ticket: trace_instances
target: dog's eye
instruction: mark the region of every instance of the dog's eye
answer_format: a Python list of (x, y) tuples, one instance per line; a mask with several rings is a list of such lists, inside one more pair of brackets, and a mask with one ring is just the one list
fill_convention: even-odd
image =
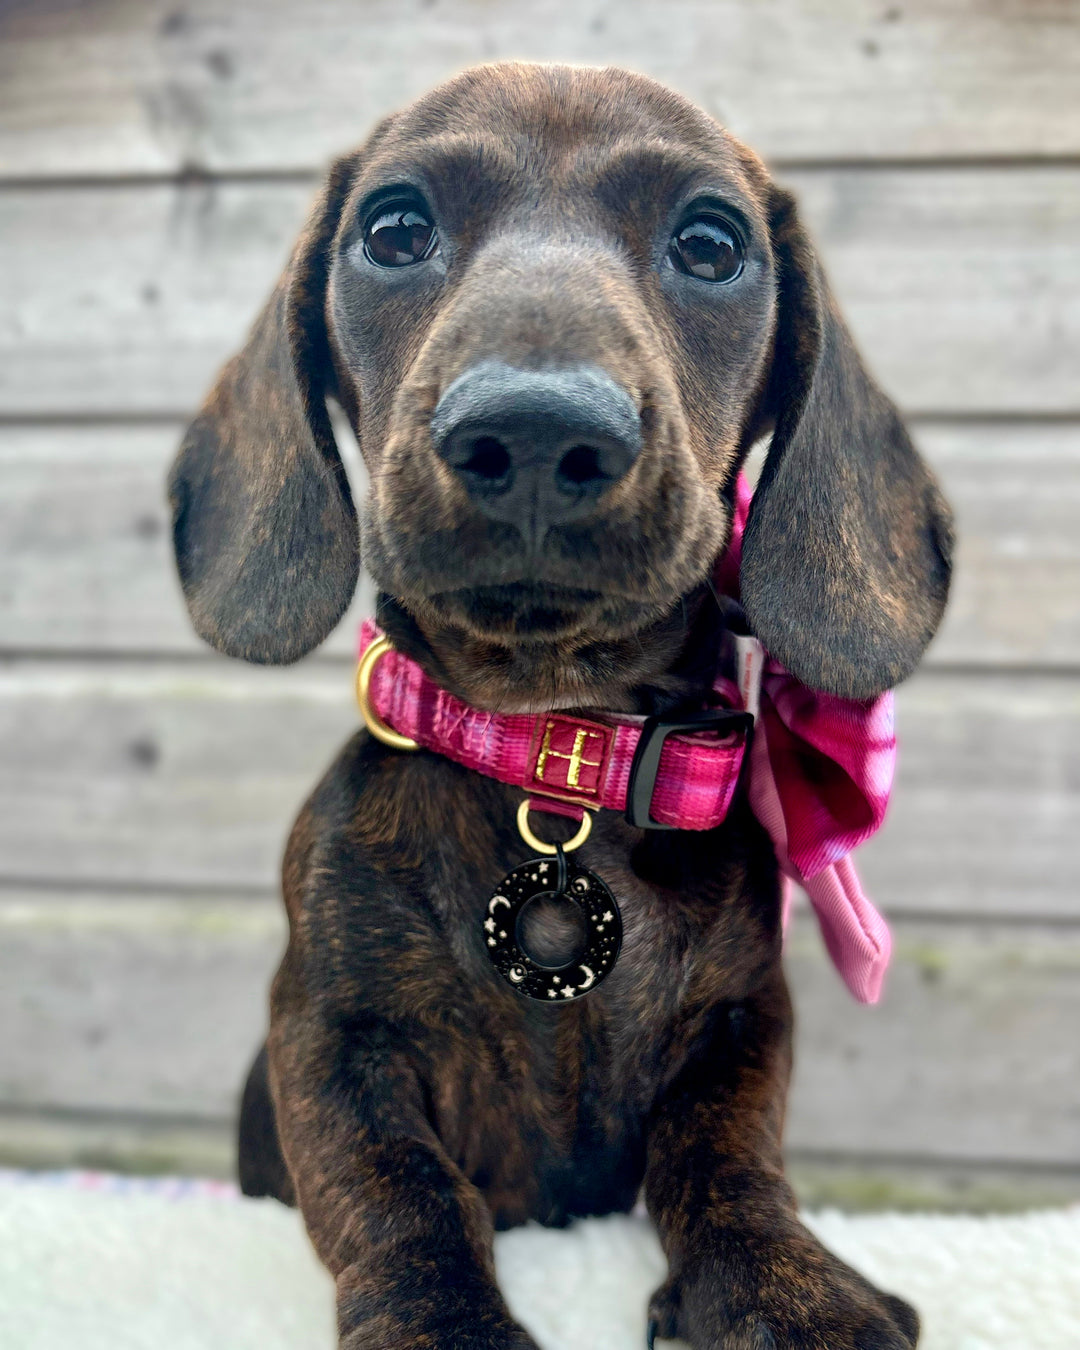
[(682, 226), (672, 239), (668, 258), (677, 269), (705, 281), (721, 283), (733, 281), (742, 271), (744, 255), (742, 244), (735, 232), (723, 219), (713, 216), (702, 216), (693, 219)]
[(364, 249), (368, 258), (379, 266), (391, 268), (405, 266), (422, 261), (431, 256), (437, 246), (438, 238), (434, 224), (422, 210), (413, 205), (397, 203), (380, 209), (367, 224), (364, 241)]

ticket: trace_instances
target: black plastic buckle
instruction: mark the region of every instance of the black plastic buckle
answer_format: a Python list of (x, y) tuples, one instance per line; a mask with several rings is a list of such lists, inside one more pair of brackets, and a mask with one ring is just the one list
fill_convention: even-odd
[(648, 718), (644, 724), (631, 767), (627, 789), (626, 821), (634, 827), (657, 830), (671, 830), (677, 827), (656, 821), (651, 815), (651, 805), (664, 743), (669, 735), (685, 732), (722, 731), (727, 734), (740, 733), (748, 737), (755, 723), (752, 714), (738, 710), (717, 708), (686, 716), (679, 720), (660, 717)]

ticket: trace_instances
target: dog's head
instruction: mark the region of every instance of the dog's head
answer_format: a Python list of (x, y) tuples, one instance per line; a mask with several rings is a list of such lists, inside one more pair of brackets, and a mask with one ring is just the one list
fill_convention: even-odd
[[(284, 274), (240, 354), (228, 364), (184, 440), (171, 480), (179, 571), (196, 628), (215, 648), (256, 662), (291, 662), (323, 640), (349, 604), (362, 553), (405, 640), (426, 647), (443, 679), (487, 703), (599, 705), (666, 668), (685, 640), (686, 623), (729, 536), (734, 475), (755, 438), (773, 433), (745, 536), (740, 587), (750, 623), (772, 653), (810, 686), (859, 698), (872, 695), (909, 674), (940, 620), (949, 582), (949, 512), (892, 406), (868, 376), (831, 298), (790, 196), (774, 186), (759, 159), (683, 98), (644, 78), (620, 71), (498, 64), (469, 71), (382, 123), (362, 149), (336, 162)], [(327, 415), (326, 396), (336, 397), (356, 429), (371, 485), (358, 523)]]

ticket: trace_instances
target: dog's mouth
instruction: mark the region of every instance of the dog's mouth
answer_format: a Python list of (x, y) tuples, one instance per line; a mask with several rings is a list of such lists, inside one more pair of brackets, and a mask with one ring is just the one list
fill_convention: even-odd
[(655, 698), (677, 700), (688, 693), (687, 674), (676, 669), (707, 588), (672, 604), (653, 607), (640, 600), (529, 582), (444, 591), (418, 604), (380, 596), (379, 619), (395, 643), (424, 664), (435, 679), (472, 704), (505, 712), (539, 712), (567, 708), (653, 712)]
[(603, 636), (616, 637), (640, 620), (646, 605), (626, 597), (613, 597), (595, 589), (575, 588), (528, 581), (460, 588), (437, 593), (431, 597), (430, 604), (463, 625), (478, 637), (531, 643), (569, 640), (587, 634), (594, 640)]
[(634, 510), (603, 504), (584, 518), (549, 527), (540, 545), (531, 549), (511, 522), (488, 519), (475, 510), (456, 514), (433, 487), (426, 499), (418, 491), (410, 496), (395, 477), (368, 498), (361, 516), (362, 553), (367, 568), (394, 611), (408, 617), (397, 637), (410, 640), (411, 652), (440, 683), (475, 705), (507, 711), (540, 711), (557, 707), (638, 710), (641, 688), (670, 686), (672, 665), (684, 647), (693, 607), (689, 599), (705, 589), (711, 564), (723, 543), (729, 518), (718, 497), (677, 466), (660, 475), (658, 488)]

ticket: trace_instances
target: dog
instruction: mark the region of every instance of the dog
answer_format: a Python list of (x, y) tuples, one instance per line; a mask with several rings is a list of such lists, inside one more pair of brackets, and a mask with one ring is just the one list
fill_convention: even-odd
[[(649, 79), (619, 70), (495, 63), (465, 72), (379, 124), (364, 146), (334, 163), (284, 272), (240, 353), (227, 364), (185, 437), (169, 480), (178, 570), (194, 627), (217, 650), (254, 663), (291, 663), (318, 646), (344, 614), (363, 562), (379, 588), (378, 621), (395, 649), (463, 703), (500, 714), (577, 710), (656, 717), (704, 705), (728, 621), (710, 582), (731, 533), (736, 480), (751, 446), (771, 434), (742, 547), (740, 594), (748, 625), (775, 659), (813, 690), (868, 701), (909, 675), (938, 625), (948, 596), (950, 512), (893, 406), (868, 375), (838, 312), (790, 195), (774, 184), (760, 159), (693, 104)], [(793, 1019), (781, 964), (780, 882), (775, 848), (738, 789), (723, 824), (703, 831), (641, 829), (602, 809), (579, 856), (608, 886), (624, 917), (622, 956), (590, 997), (547, 1006), (518, 996), (487, 961), (480, 924), (486, 899), (524, 855), (514, 822), (522, 791), (436, 753), (402, 754), (361, 728), (316, 787), (292, 830), (282, 871), (290, 941), (272, 987), (269, 1036), (244, 1089), (239, 1138), (242, 1189), (296, 1204), (336, 1287), (340, 1345), (348, 1350), (521, 1350), (535, 1343), (510, 1315), (493, 1275), (493, 1230), (629, 1210), (642, 1193), (669, 1260), (669, 1276), (650, 1300), (648, 1337), (682, 1337), (698, 1350), (902, 1350), (918, 1342), (917, 1314), (837, 1260), (801, 1225), (780, 1157)], [(354, 508), (326, 408), (339, 404), (359, 440), (369, 477), (368, 499)], [(539, 945), (567, 946), (569, 920), (554, 910), (536, 922)], [(567, 842), (576, 822), (550, 818), (545, 833)]]

